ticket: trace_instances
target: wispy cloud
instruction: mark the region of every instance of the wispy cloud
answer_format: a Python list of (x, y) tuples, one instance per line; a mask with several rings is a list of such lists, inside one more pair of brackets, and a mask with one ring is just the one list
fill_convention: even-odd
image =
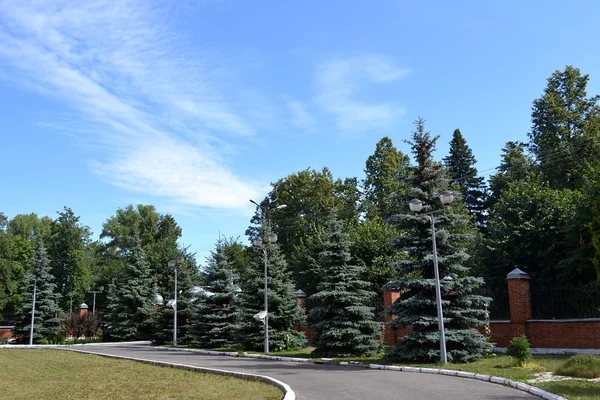
[(375, 126), (386, 125), (401, 116), (406, 110), (401, 106), (390, 102), (373, 101), (369, 102), (358, 100), (360, 90), (364, 97), (364, 89), (376, 84), (387, 84), (403, 79), (410, 71), (394, 66), (392, 62), (382, 56), (365, 56), (355, 58), (331, 61), (320, 65), (317, 71), (316, 82), (317, 94), (315, 101), (324, 111), (332, 115), (340, 127), (345, 130), (359, 130)]
[(3, 76), (68, 103), (79, 116), (67, 126), (70, 133), (77, 132), (78, 139), (105, 149), (106, 160), (93, 162), (94, 169), (111, 183), (135, 192), (157, 196), (186, 205), (246, 209), (248, 199), (258, 194), (257, 186), (238, 176), (232, 171), (215, 145), (225, 137), (250, 137), (256, 133), (253, 124), (231, 105), (209, 73), (211, 62), (187, 45), (185, 38), (177, 37), (168, 22), (168, 8), (148, 1), (100, 1), (66, 2), (38, 2), (4, 1), (0, 7), (0, 60), (4, 60)]
[(317, 122), (316, 117), (307, 110), (305, 104), (299, 101), (293, 100), (288, 100), (286, 104), (290, 114), (292, 123), (297, 127), (306, 130), (310, 131), (315, 129)]

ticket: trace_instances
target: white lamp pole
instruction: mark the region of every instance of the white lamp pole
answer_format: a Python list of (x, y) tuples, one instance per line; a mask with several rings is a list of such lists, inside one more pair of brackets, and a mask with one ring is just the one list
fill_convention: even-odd
[[(434, 274), (436, 290), (436, 303), (438, 322), (438, 326), (440, 338), (440, 361), (445, 364), (447, 364), (447, 354), (446, 347), (445, 330), (444, 326), (441, 293), (438, 262), (434, 214), (443, 210), (443, 209), (426, 213), (431, 222), (434, 270)], [(454, 199), (452, 192), (448, 191), (441, 192), (439, 197), (443, 206), (451, 204)], [(414, 199), (409, 202), (409, 208), (414, 212), (420, 212), (422, 208), (422, 203), (419, 199)]]
[[(264, 326), (265, 330), (264, 337), (264, 353), (269, 354), (269, 338), (268, 315), (268, 259), (267, 250), (263, 243), (262, 238), (259, 237), (253, 240), (254, 245), (262, 249), (264, 256), (264, 313), (265, 311)], [(268, 242), (273, 243), (277, 242), (277, 235), (270, 232), (270, 224), (267, 219), (267, 238)], [(262, 221), (264, 227), (267, 216), (266, 217), (265, 209), (258, 204), (258, 203), (251, 199), (250, 201), (258, 207), (256, 208), (261, 210)], [(287, 206), (284, 204), (276, 207), (273, 209), (281, 209)]]
[(37, 275), (34, 280), (34, 287), (32, 303), (31, 321), (30, 328), (29, 345), (33, 345), (33, 338), (34, 322), (35, 306), (36, 300), (37, 280)]
[(183, 264), (183, 257), (179, 257), (176, 264), (176, 262), (172, 260), (168, 260), (168, 266), (174, 269), (174, 297), (173, 308), (174, 312), (173, 329), (173, 347), (177, 347), (177, 300), (178, 290), (177, 285), (178, 281), (177, 274), (178, 273), (177, 268), (177, 264)]
[(93, 310), (92, 315), (95, 315), (95, 310), (96, 294), (102, 293), (105, 287), (101, 286), (97, 289), (93, 290), (92, 291), (88, 285), (87, 289), (88, 294), (89, 293), (93, 293)]

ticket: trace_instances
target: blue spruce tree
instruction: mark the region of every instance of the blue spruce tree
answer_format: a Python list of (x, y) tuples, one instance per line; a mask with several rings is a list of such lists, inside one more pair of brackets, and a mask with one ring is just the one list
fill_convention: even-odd
[[(389, 285), (402, 293), (386, 313), (398, 316), (389, 323), (392, 329), (409, 327), (413, 330), (393, 347), (387, 356), (394, 360), (435, 361), (440, 360), (440, 339), (437, 316), (433, 257), (430, 219), (424, 213), (439, 208), (438, 194), (448, 187), (448, 179), (444, 175), (442, 164), (434, 161), (432, 156), (438, 136), (433, 137), (424, 129), (424, 120), (419, 118), (416, 122), (416, 128), (409, 143), (416, 161), (408, 180), (412, 190), (408, 197), (397, 199), (401, 204), (405, 204), (406, 213), (394, 215), (390, 220), (402, 235), (394, 239), (393, 246), (399, 252), (410, 256), (397, 264), (398, 279)], [(439, 271), (441, 279), (441, 287), (448, 361), (465, 362), (480, 358), (491, 346), (475, 327), (485, 324), (486, 318), (485, 304), (491, 300), (478, 294), (484, 280), (469, 275), (469, 269), (464, 265), (469, 257), (465, 250), (476, 229), (470, 221), (466, 208), (459, 200), (448, 209), (435, 215)], [(416, 214), (409, 211), (408, 202), (414, 198), (423, 202), (423, 213)]]
[(209, 258), (206, 278), (210, 289), (210, 293), (200, 293), (194, 305), (195, 310), (191, 333), (191, 341), (196, 343), (200, 347), (209, 348), (229, 347), (235, 345), (235, 303), (239, 288), (236, 284), (236, 279), (224, 248), (223, 243), (219, 241), (215, 250)]
[(316, 347), (312, 355), (328, 357), (342, 357), (371, 355), (376, 352), (379, 344), (375, 337), (380, 326), (374, 319), (373, 308), (368, 305), (369, 301), (373, 299), (375, 293), (368, 291), (370, 283), (360, 279), (364, 269), (357, 265), (348, 264), (351, 258), (349, 250), (350, 244), (347, 233), (343, 229), (343, 223), (333, 217), (327, 222), (325, 238), (318, 254), (318, 260), (322, 272), (316, 293), (308, 297), (309, 311), (307, 319), (308, 326), (316, 333), (310, 343)]
[(55, 293), (56, 287), (53, 276), (50, 271), (50, 262), (44, 245), (41, 240), (33, 257), (31, 270), (25, 275), (28, 280), (28, 284), (22, 288), (22, 300), (19, 305), (14, 331), (14, 335), (18, 343), (29, 343), (33, 294), (35, 285), (35, 303), (34, 318), (33, 343), (39, 343), (41, 339), (46, 339), (50, 341), (55, 341), (57, 337), (62, 336), (61, 317), (62, 311), (58, 304), (59, 294)]

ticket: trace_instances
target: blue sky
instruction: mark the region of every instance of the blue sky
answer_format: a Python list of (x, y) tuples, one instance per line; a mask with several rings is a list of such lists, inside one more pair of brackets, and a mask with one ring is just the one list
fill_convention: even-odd
[(1, 181), (0, 210), (9, 215), (34, 212), (54, 217), (66, 204), (98, 235), (103, 221), (130, 203), (154, 204), (160, 212), (173, 214), (184, 230), (183, 242), (203, 260), (219, 235), (242, 236), (254, 209), (248, 199), (260, 200), (268, 191), (270, 182), (302, 169), (329, 167), (336, 177), (363, 176), (364, 163), (381, 137), (388, 134), (400, 150), (409, 151), (403, 140), (409, 136), (414, 119), (422, 115), (432, 133), (441, 135), (437, 156), (445, 157), (453, 130), (459, 127), (478, 160), (478, 168), (487, 176), (499, 163), (501, 146), (508, 140), (524, 140), (529, 129), (531, 101), (540, 96), (551, 72), (570, 64), (591, 75), (589, 94), (600, 94), (600, 54), (597, 50), (599, 3), (595, 1), (421, 1), (304, 1), (300, 2), (196, 1), (3, 1), (0, 5), (0, 172)]

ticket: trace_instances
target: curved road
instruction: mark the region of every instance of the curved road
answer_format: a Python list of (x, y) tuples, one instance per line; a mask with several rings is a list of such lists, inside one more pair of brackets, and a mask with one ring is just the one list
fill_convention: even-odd
[(487, 399), (492, 400), (535, 400), (540, 398), (502, 385), (470, 379), (431, 374), (365, 369), (361, 368), (314, 364), (205, 355), (189, 352), (168, 351), (159, 349), (105, 346), (85, 346), (80, 350), (101, 354), (108, 354), (150, 360), (221, 369), (269, 376), (289, 384), (295, 392), (298, 400), (339, 400), (344, 399), (409, 400), (448, 400), (452, 399), (471, 400)]

